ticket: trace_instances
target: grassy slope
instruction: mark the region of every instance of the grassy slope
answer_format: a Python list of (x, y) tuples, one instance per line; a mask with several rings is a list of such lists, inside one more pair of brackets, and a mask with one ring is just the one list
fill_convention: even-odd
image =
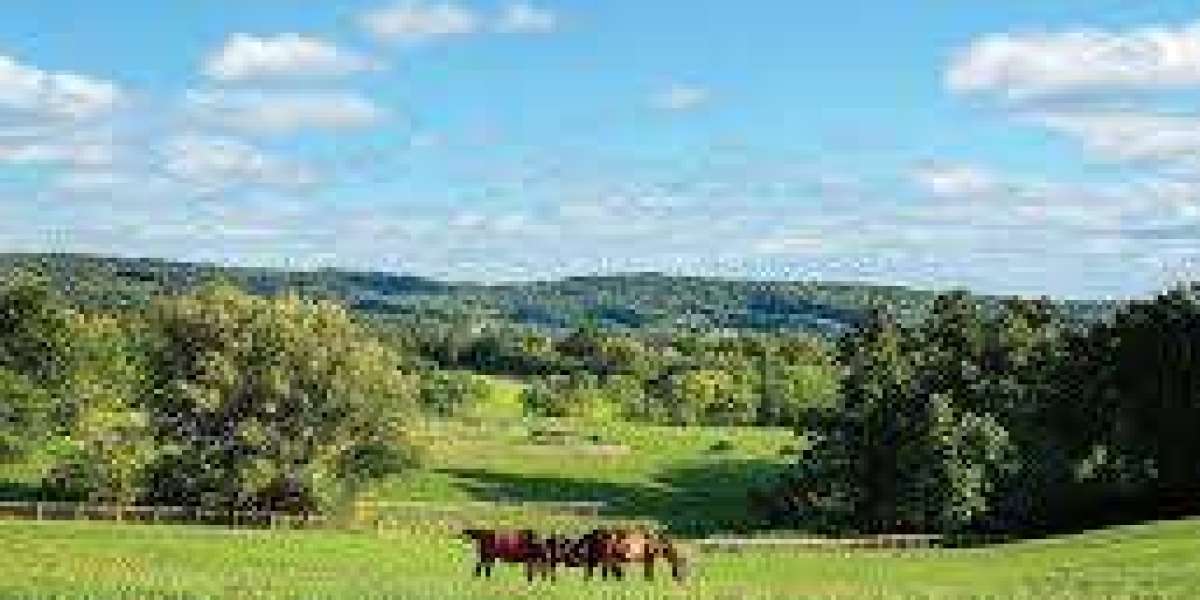
[(1151, 597), (1190, 598), (1200, 591), (1200, 521), (1190, 520), (1122, 527), (1065, 538), (1021, 543), (987, 549), (931, 551), (906, 553), (868, 552), (851, 553), (789, 552), (696, 555), (694, 577), (682, 587), (668, 581), (583, 582), (576, 571), (556, 583), (525, 584), (516, 565), (503, 565), (491, 581), (475, 581), (469, 576), (470, 550), (464, 543), (446, 536), (409, 532), (384, 537), (354, 532), (237, 532), (197, 526), (124, 525), (95, 522), (0, 522), (0, 596), (139, 597), (302, 597), (483, 598), (506, 597), (573, 598), (790, 598), (809, 597), (902, 598), (1022, 597), (1026, 598)]
[[(735, 526), (746, 519), (746, 488), (778, 471), (790, 458), (780, 451), (795, 442), (790, 432), (780, 429), (724, 428), (680, 428), (625, 424), (605, 425), (563, 420), (524, 420), (519, 417), (518, 388), (504, 383), (491, 403), (476, 420), (432, 422), (422, 433), (430, 445), (426, 467), (378, 486), (375, 491), (380, 499), (444, 501), (484, 500), (513, 501), (605, 501), (604, 517), (656, 521), (678, 532), (699, 533)], [(532, 433), (538, 430), (565, 431), (562, 441), (538, 443)]]

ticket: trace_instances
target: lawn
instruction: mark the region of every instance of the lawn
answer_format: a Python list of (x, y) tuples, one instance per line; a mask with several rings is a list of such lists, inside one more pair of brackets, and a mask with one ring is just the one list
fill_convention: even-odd
[(0, 522), (0, 597), (184, 598), (235, 597), (295, 598), (302, 597), (359, 598), (701, 598), (1193, 598), (1200, 594), (1200, 519), (1118, 527), (1074, 536), (967, 550), (821, 552), (817, 551), (781, 551), (694, 555), (694, 577), (680, 586), (665, 577), (648, 584), (637, 577), (621, 582), (584, 582), (579, 572), (566, 573), (558, 582), (526, 584), (517, 565), (502, 565), (490, 581), (470, 577), (470, 549), (465, 543), (447, 536), (414, 531), (377, 534), (340, 531), (238, 531), (202, 526), (120, 524), (105, 522)]

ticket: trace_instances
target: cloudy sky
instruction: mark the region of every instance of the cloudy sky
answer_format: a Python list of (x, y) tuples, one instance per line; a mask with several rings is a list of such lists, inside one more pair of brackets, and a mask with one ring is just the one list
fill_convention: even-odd
[(763, 278), (856, 280), (1065, 297), (1123, 297), (1146, 294), (1182, 277), (1200, 277), (1200, 10), (1194, 2), (1109, 0), (1024, 2), (843, 0), (839, 2), (692, 0), (172, 1), (8, 0), (0, 8), (0, 251), (73, 251), (302, 268), (329, 266), (396, 271), (460, 280), (519, 280), (598, 272), (654, 270)]

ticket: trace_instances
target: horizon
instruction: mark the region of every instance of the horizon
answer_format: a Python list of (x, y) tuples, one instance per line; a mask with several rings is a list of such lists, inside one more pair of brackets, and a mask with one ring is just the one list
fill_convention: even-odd
[(261, 0), (251, 6), (196, 0), (156, 4), (67, 0), (0, 8), (0, 253), (64, 253), (293, 270), (337, 269), (422, 277), (449, 283), (501, 284), (648, 273), (756, 281), (808, 281), (1084, 300), (1145, 297), (1200, 275), (1200, 72), (1200, 11), (1182, 0), (1031, 6), (923, 1), (893, 6), (859, 0), (821, 7), (778, 2), (746, 7), (716, 0), (646, 3), (617, 0), (597, 7), (581, 0), (354, 0), (330, 6)]
[(785, 284), (794, 284), (839, 287), (896, 288), (914, 292), (942, 294), (962, 291), (976, 297), (1038, 299), (1044, 297), (1052, 302), (1110, 303), (1145, 299), (1179, 286), (1200, 285), (1200, 281), (1178, 281), (1141, 296), (1113, 297), (1084, 297), (1007, 294), (991, 294), (962, 287), (948, 287), (932, 288), (885, 282), (821, 279), (754, 279), (736, 276), (681, 274), (659, 271), (622, 271), (569, 274), (556, 277), (494, 281), (447, 279), (394, 271), (359, 270), (333, 266), (318, 266), (306, 268), (250, 264), (176, 260), (162, 257), (59, 252), (0, 253), (0, 257), (60, 257), (98, 261), (154, 262), (169, 265), (182, 265), (208, 267), (219, 269), (265, 270), (283, 274), (333, 272), (345, 274), (380, 275), (399, 278), (411, 278), (448, 286), (467, 286), (498, 287), (561, 283), (574, 280), (614, 279), (648, 277), (668, 279), (691, 279), (715, 282)]

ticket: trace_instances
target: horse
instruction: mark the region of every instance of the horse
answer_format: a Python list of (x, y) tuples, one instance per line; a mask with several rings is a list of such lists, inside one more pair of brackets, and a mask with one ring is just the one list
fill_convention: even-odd
[(569, 567), (583, 566), (583, 557), (576, 549), (576, 543), (565, 536), (557, 533), (553, 533), (542, 540), (542, 547), (544, 551), (544, 565), (551, 579), (556, 581), (556, 569), (559, 564)]
[(616, 579), (623, 578), (623, 563), (642, 562), (645, 579), (653, 580), (656, 559), (662, 556), (671, 566), (672, 577), (681, 583), (686, 575), (686, 560), (680, 551), (666, 535), (660, 533), (656, 534), (642, 529), (595, 529), (576, 540), (570, 556), (585, 567), (585, 578), (591, 579), (598, 564), (601, 568), (601, 577), (606, 579), (611, 572)]
[(545, 542), (539, 539), (533, 531), (528, 529), (514, 530), (465, 529), (461, 534), (476, 543), (477, 561), (474, 570), (474, 576), (485, 575), (490, 578), (493, 566), (496, 561), (525, 564), (526, 579), (532, 583), (536, 571), (541, 573), (544, 579), (547, 573), (548, 551)]

